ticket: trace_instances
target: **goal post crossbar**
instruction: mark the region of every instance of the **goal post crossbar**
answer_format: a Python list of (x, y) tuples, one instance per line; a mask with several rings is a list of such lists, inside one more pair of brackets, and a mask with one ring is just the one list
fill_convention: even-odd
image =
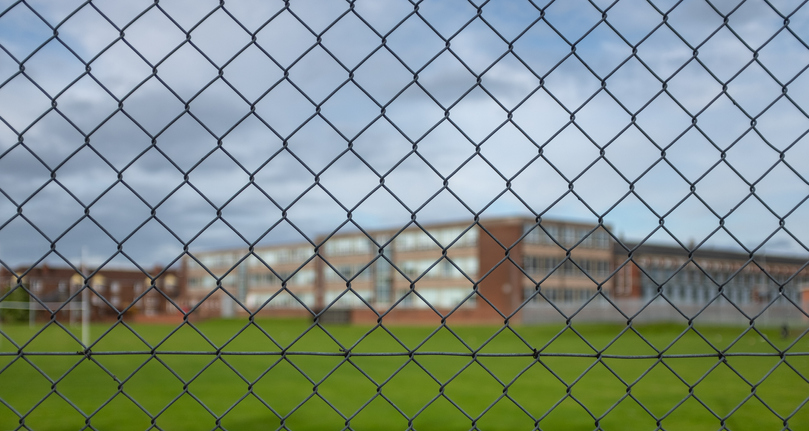
[(21, 309), (39, 311), (46, 310), (57, 310), (61, 311), (82, 310), (83, 308), (83, 302), (80, 301), (76, 302), (72, 301), (67, 303), (61, 302), (48, 302), (40, 303), (35, 301), (31, 302), (23, 301), (2, 301), (0, 304), (0, 309)]
[(42, 303), (34, 301), (29, 302), (21, 301), (0, 301), (0, 310), (5, 309), (10, 309), (29, 310), (29, 326), (33, 326), (34, 322), (34, 312), (39, 311), (57, 310), (60, 311), (81, 311), (82, 337), (82, 342), (88, 347), (90, 340), (90, 307), (84, 307), (89, 302), (85, 295), (84, 301), (71, 301), (66, 303), (62, 302), (46, 302)]

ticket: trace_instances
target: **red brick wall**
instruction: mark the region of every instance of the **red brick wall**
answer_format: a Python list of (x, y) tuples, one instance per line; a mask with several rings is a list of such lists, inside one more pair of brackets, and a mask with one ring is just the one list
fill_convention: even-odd
[[(135, 292), (135, 286), (139, 284), (142, 291), (150, 287), (147, 281), (147, 276), (139, 270), (117, 269), (102, 269), (92, 278), (90, 283), (107, 301), (111, 301), (114, 296), (118, 298), (117, 311), (104, 303), (97, 300), (91, 309), (93, 319), (116, 319), (119, 312), (130, 306), (140, 292)], [(74, 293), (76, 288), (72, 281), (79, 273), (72, 268), (64, 267), (50, 267), (46, 265), (42, 265), (32, 268), (21, 267), (15, 270), (19, 274), (26, 273), (22, 281), (33, 293), (35, 284), (39, 285), (39, 291), (35, 293), (41, 300), (52, 303), (60, 303), (66, 299), (68, 295)], [(181, 287), (178, 281), (173, 290), (166, 289), (166, 278), (170, 275), (174, 276), (174, 271), (169, 270), (156, 280), (157, 286), (168, 296), (174, 298), (178, 297)], [(155, 291), (151, 291), (146, 295), (157, 299), (157, 312), (161, 314), (165, 313), (167, 301), (164, 296)], [(12, 277), (7, 271), (3, 270), (0, 282), (14, 286), (17, 282), (16, 277)], [(128, 315), (136, 315), (143, 307), (143, 302), (139, 302), (129, 309)], [(39, 311), (37, 318), (42, 319), (50, 319), (50, 314), (45, 311)], [(57, 313), (56, 318), (61, 320), (69, 317), (68, 313), (63, 311)], [(111, 287), (113, 282), (118, 284), (118, 293), (113, 293)], [(160, 273), (161, 268), (155, 268), (150, 272), (153, 276)], [(59, 287), (61, 282), (65, 287), (65, 291), (60, 293)], [(80, 293), (74, 300), (81, 301), (83, 297)], [(103, 287), (96, 285), (103, 278)], [(92, 298), (97, 294), (91, 293)], [(9, 286), (0, 286), (4, 288)]]
[[(448, 325), (470, 325), (497, 322), (502, 322), (502, 318), (486, 304), (479, 300), (476, 307), (462, 307), (449, 314), (451, 310), (441, 309), (436, 310), (442, 315), (446, 316), (445, 321)], [(436, 326), (441, 323), (442, 317), (429, 308), (407, 308), (397, 307), (383, 317), (383, 324), (423, 325)], [(350, 323), (365, 324), (377, 324), (378, 316), (369, 309), (350, 309)], [(385, 312), (379, 310), (380, 314)]]
[(809, 286), (802, 288), (801, 295), (801, 305), (804, 311), (809, 311)]
[[(483, 224), (486, 231), (481, 230), (479, 237), (479, 272), (480, 276), (492, 270), (480, 283), (478, 292), (503, 314), (508, 316), (520, 305), (522, 298), (522, 291), (521, 274), (517, 266), (522, 262), (522, 249), (520, 245), (516, 246), (508, 251), (509, 256), (514, 263), (508, 260), (502, 261), (506, 256), (506, 248), (510, 247), (518, 240), (522, 233), (522, 223), (510, 223), (503, 222)], [(503, 323), (503, 318), (496, 313), (487, 302), (479, 298), (476, 307), (480, 321)]]

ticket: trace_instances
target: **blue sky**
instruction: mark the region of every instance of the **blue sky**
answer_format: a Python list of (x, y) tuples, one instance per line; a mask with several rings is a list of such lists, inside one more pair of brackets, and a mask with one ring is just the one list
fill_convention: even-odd
[(672, 243), (675, 239), (737, 250), (807, 254), (809, 177), (809, 119), (804, 111), (809, 104), (809, 7), (794, 1), (746, 1), (595, 1), (601, 12), (585, 1), (543, 2), (493, 1), (484, 5), (478, 18), (475, 2), (427, 0), (417, 5), (401, 0), (342, 2), (292, 1), (286, 11), (282, 2), (236, 1), (161, 1), (158, 9), (151, 1), (96, 1), (77, 10), (81, 2), (28, 1), (39, 17), (24, 4), (0, 1), (0, 183), (0, 261), (7, 265), (61, 259), (49, 246), (74, 264), (82, 250), (99, 263), (122, 251), (110, 264), (168, 264), (181, 255), (185, 243), (193, 250), (297, 240), (333, 231), (346, 221), (346, 209), (362, 228), (405, 227), (414, 212), (421, 222), (532, 214), (594, 222), (601, 216), (622, 239)]

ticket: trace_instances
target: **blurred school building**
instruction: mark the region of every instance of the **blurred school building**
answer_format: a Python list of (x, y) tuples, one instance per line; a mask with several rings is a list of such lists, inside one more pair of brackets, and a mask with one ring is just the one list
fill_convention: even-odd
[(579, 321), (654, 321), (696, 318), (711, 323), (779, 319), (803, 319), (809, 297), (800, 298), (802, 287), (809, 286), (807, 258), (756, 254), (755, 260), (743, 253), (699, 249), (692, 253), (682, 246), (638, 245), (615, 241), (608, 231), (598, 225), (546, 219), (539, 224), (532, 218), (513, 217), (483, 220), (471, 225), (463, 222), (416, 226), (401, 229), (342, 233), (315, 239), (315, 244), (303, 243), (255, 247), (251, 253), (248, 249), (212, 250), (184, 257), (180, 273), (185, 285), (178, 303), (202, 318), (244, 315), (307, 316), (326, 310), (322, 320), (361, 323), (383, 322), (434, 324), (444, 321), (458, 323), (502, 323), (507, 320), (518, 323), (563, 322), (572, 317)]
[(463, 222), (412, 226), (402, 229), (344, 232), (302, 243), (207, 251), (185, 254), (178, 269), (155, 268), (146, 272), (136, 269), (80, 269), (39, 265), (34, 267), (0, 268), (0, 309), (20, 308), (19, 295), (8, 295), (9, 289), (22, 293), (31, 319), (54, 319), (74, 321), (80, 318), (83, 285), (89, 286), (90, 317), (94, 320), (181, 321), (185, 316), (194, 319), (243, 316), (314, 317), (333, 322), (438, 324), (443, 321), (450, 323), (563, 323), (568, 320), (624, 322), (687, 321), (722, 323), (757, 322), (779, 324), (805, 320), (809, 306), (809, 258), (794, 256), (751, 255), (723, 250), (649, 244), (638, 245), (616, 240), (608, 230), (595, 224), (514, 217), (480, 220), (476, 225)]
[[(84, 268), (58, 267), (43, 264), (32, 267), (20, 266), (11, 271), (0, 266), (0, 298), (6, 298), (0, 302), (0, 311), (15, 310), (26, 315), (25, 319), (32, 321), (51, 320), (74, 323), (81, 321), (85, 298), (89, 302), (88, 317), (93, 321), (109, 321), (121, 318), (130, 321), (158, 322), (180, 320), (181, 314), (171, 302), (179, 298), (182, 287), (175, 270), (156, 268), (149, 270), (150, 276), (138, 269), (110, 268)], [(86, 285), (88, 289), (85, 294), (82, 288)]]

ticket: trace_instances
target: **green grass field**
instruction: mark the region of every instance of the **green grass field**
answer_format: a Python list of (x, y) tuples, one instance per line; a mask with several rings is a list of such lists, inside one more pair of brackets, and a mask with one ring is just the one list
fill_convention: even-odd
[[(654, 325), (633, 327), (665, 355), (663, 359), (633, 331), (618, 325), (573, 325), (575, 331), (558, 326), (515, 326), (522, 340), (510, 330), (497, 327), (452, 327), (453, 331), (478, 353), (476, 361), (454, 334), (444, 328), (425, 342), (435, 327), (388, 327), (404, 346), (379, 327), (364, 338), (372, 327), (335, 325), (325, 327), (338, 342), (352, 350), (347, 360), (336, 341), (318, 327), (298, 339), (310, 323), (291, 320), (261, 320), (256, 323), (286, 349), (286, 355), (254, 325), (229, 342), (247, 323), (243, 321), (210, 321), (196, 324), (214, 346), (187, 325), (165, 340), (173, 325), (135, 325), (142, 341), (121, 324), (99, 339), (110, 326), (93, 325), (93, 340), (98, 340), (89, 359), (75, 353), (82, 347), (54, 324), (28, 343), (37, 328), (4, 325), (0, 330), (17, 343), (26, 344), (23, 357), (5, 337), (0, 344), (0, 430), (20, 429), (19, 413), (30, 430), (78, 430), (85, 426), (86, 414), (96, 430), (147, 430), (153, 421), (163, 430), (213, 430), (220, 419), (222, 428), (233, 430), (269, 430), (285, 425), (290, 431), (344, 429), (348, 417), (352, 430), (407, 430), (410, 419), (417, 430), (533, 430), (537, 423), (542, 430), (594, 430), (597, 423), (603, 430), (654, 430), (658, 425), (665, 430), (720, 430), (723, 421), (729, 431), (784, 429), (783, 416), (792, 430), (809, 430), (809, 355), (809, 335), (799, 338), (805, 328), (793, 328), (789, 338), (782, 338), (777, 328), (762, 330), (766, 338), (740, 327), (698, 327), (706, 340), (683, 325)], [(771, 343), (781, 350), (791, 346), (784, 359), (769, 354), (776, 352)], [(722, 361), (708, 342), (729, 354)], [(600, 362), (594, 355), (594, 348), (603, 352)], [(80, 339), (80, 327), (70, 328)], [(587, 345), (576, 333), (583, 335), (593, 348)], [(155, 356), (146, 342), (157, 347)], [(532, 348), (540, 352), (535, 360)]]

